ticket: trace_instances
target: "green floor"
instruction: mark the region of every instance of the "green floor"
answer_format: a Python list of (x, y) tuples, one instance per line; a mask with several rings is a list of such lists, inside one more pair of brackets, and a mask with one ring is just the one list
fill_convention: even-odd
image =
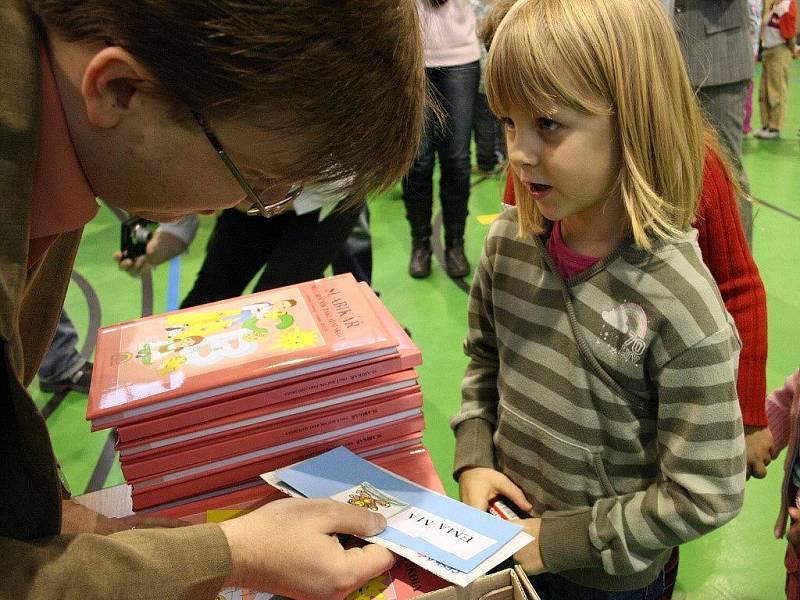
[[(425, 404), (426, 426), (425, 440), (450, 495), (458, 492), (449, 474), (454, 440), (446, 422), (459, 405), (459, 383), (466, 362), (460, 349), (465, 327), (466, 295), (436, 264), (429, 280), (413, 280), (406, 275), (409, 239), (399, 187), (371, 203), (375, 259), (374, 286), (396, 317), (409, 328), (423, 352), (424, 365), (419, 369)], [(749, 481), (744, 512), (730, 525), (682, 548), (676, 598), (769, 600), (783, 598), (783, 541), (774, 540), (771, 532), (777, 511), (781, 472), (775, 462), (767, 479)], [(767, 291), (769, 323), (768, 389), (773, 389), (800, 363), (800, 220), (773, 208), (756, 208), (754, 251)], [(746, 140), (744, 148), (744, 161), (755, 196), (793, 215), (800, 215), (800, 138), (795, 135), (800, 127), (800, 60), (792, 64), (792, 101), (781, 141)], [(140, 282), (117, 271), (111, 257), (119, 238), (117, 218), (105, 207), (86, 230), (75, 268), (99, 295), (102, 325), (140, 316), (142, 289)], [(58, 456), (75, 494), (86, 489), (108, 436), (105, 432), (91, 433), (85, 418), (85, 396), (70, 394), (47, 420)], [(473, 262), (477, 259), (487, 227), (485, 216), (498, 212), (501, 181), (487, 180), (476, 184), (470, 202), (467, 251)], [(204, 243), (213, 221), (207, 218), (191, 251), (180, 260), (181, 297), (187, 292), (202, 259)], [(87, 331), (88, 303), (79, 286), (72, 285), (65, 304), (80, 332)], [(154, 276), (155, 310), (165, 310), (169, 267), (162, 266)], [(123, 481), (116, 463), (104, 483), (106, 487)], [(51, 399), (34, 385), (30, 388), (41, 407)]]

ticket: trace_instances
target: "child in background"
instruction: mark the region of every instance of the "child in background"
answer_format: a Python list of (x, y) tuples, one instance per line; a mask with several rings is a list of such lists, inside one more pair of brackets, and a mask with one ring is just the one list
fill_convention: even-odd
[(705, 153), (725, 156), (697, 106), (673, 30), (658, 0), (611, 2), (603, 0), (519, 0), (508, 11), (494, 35), (486, 70), (487, 95), (493, 110), (504, 122), (518, 208), (504, 211), (489, 231), (471, 292), (466, 350), (470, 360), (462, 386), (462, 409), (452, 422), (456, 437), (455, 471), (464, 501), (483, 510), (495, 496), (505, 496), (531, 514), (520, 522), (537, 540), (516, 554), (542, 598), (659, 598), (664, 591), (664, 568), (673, 548), (731, 521), (741, 508), (745, 479), (743, 431), (735, 384), (740, 339), (701, 257), (692, 225), (701, 186)]
[(795, 0), (767, 0), (763, 14), (761, 33), (762, 57), (762, 73), (759, 97), (762, 128), (754, 135), (761, 139), (775, 139), (779, 137), (784, 118), (788, 97), (789, 66), (794, 54), (795, 46), (797, 6)]
[(775, 455), (788, 446), (785, 462), (785, 471), (782, 487), (780, 512), (775, 528), (775, 535), (779, 540), (786, 532), (787, 516), (791, 518), (785, 562), (787, 569), (786, 592), (787, 600), (800, 600), (800, 523), (800, 462), (798, 454), (800, 447), (800, 368), (787, 378), (783, 388), (776, 389), (766, 398), (766, 409), (770, 428), (775, 441)]

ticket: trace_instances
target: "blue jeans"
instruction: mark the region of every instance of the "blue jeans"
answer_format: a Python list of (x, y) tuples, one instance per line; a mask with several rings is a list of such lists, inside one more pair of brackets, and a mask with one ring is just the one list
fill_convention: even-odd
[(425, 131), (417, 158), (403, 181), (403, 195), (412, 237), (415, 241), (426, 240), (432, 235), (433, 173), (437, 153), (441, 163), (440, 196), (446, 246), (462, 245), (468, 210), (467, 206), (470, 192), (470, 141), (480, 72), (479, 61), (450, 67), (427, 68), (426, 72), (434, 95), (444, 114), (442, 123), (438, 122), (431, 110), (426, 113)]
[(85, 363), (85, 358), (77, 351), (78, 334), (75, 329), (65, 310), (62, 310), (54, 337), (40, 367), (38, 374), (40, 381), (51, 383), (69, 378)]
[(476, 158), (479, 169), (485, 172), (491, 172), (501, 163), (505, 161), (505, 145), (503, 129), (489, 107), (486, 95), (479, 92), (477, 98), (474, 117), (474, 135), (476, 150)]
[(542, 600), (657, 600), (662, 597), (665, 587), (664, 573), (663, 569), (653, 582), (647, 586), (636, 590), (615, 592), (586, 587), (572, 582), (555, 573), (543, 573), (539, 575), (529, 576), (534, 587)]

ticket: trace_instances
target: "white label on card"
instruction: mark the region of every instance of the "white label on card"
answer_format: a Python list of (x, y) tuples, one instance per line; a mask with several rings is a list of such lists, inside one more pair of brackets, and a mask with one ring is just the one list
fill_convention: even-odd
[(468, 560), (495, 544), (496, 540), (490, 538), (459, 524), (422, 510), (411, 507), (389, 519), (388, 525), (410, 536), (421, 539), (464, 560)]

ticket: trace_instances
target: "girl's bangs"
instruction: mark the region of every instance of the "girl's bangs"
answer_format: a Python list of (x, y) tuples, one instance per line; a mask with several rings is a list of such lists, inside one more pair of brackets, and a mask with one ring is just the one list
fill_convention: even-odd
[(556, 15), (536, 15), (526, 7), (517, 11), (503, 22), (494, 37), (485, 72), (485, 86), (490, 106), (494, 113), (501, 115), (508, 114), (511, 107), (523, 107), (534, 113), (549, 114), (557, 103), (586, 114), (610, 114), (610, 103), (599, 94), (596, 70), (594, 75), (584, 62), (587, 54), (577, 47), (586, 42), (580, 35), (573, 37), (565, 29), (563, 21), (558, 25), (550, 26), (551, 17)]

